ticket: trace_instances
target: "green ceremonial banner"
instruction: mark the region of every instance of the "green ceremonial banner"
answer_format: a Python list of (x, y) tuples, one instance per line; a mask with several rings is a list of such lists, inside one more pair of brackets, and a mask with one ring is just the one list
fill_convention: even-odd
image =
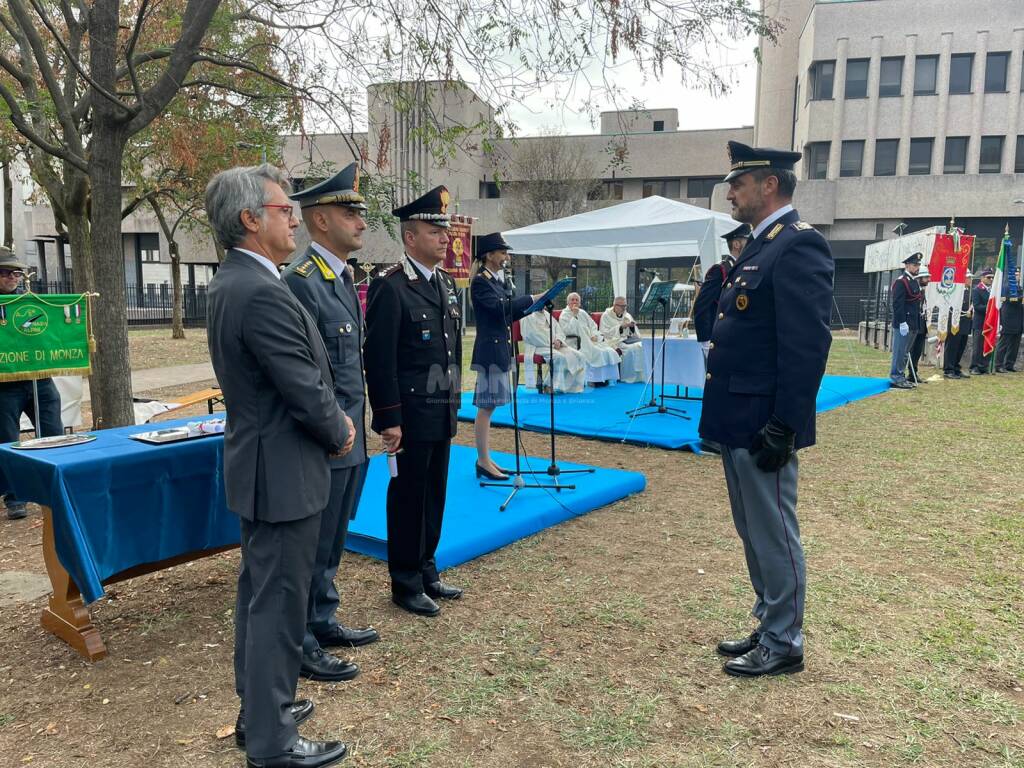
[(20, 294), (0, 295), (0, 381), (30, 380), (59, 375), (89, 375), (91, 371), (90, 356), (90, 334), (89, 300), (86, 294), (67, 295), (26, 293)]

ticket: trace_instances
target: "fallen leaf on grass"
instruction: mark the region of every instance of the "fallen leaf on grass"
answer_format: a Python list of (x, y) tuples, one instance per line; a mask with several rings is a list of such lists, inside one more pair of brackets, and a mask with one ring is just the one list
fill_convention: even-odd
[(223, 726), (216, 731), (216, 738), (221, 740), (229, 737), (235, 734), (235, 725), (227, 725)]

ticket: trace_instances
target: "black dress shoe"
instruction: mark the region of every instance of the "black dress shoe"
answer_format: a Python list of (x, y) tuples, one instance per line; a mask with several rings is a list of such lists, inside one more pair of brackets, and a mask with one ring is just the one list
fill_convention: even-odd
[(378, 631), (372, 627), (361, 629), (348, 628), (342, 625), (335, 625), (326, 633), (315, 636), (321, 648), (342, 646), (349, 647), (357, 647), (373, 643), (381, 639)]
[(758, 632), (754, 631), (747, 637), (735, 640), (724, 640), (718, 643), (716, 649), (720, 655), (732, 657), (742, 656), (758, 646), (760, 636)]
[(797, 656), (786, 656), (775, 653), (763, 645), (759, 645), (744, 655), (731, 659), (724, 664), (723, 671), (730, 675), (740, 677), (749, 677), (770, 676), (800, 672), (804, 669), (803, 655)]
[(347, 753), (347, 746), (343, 743), (336, 741), (328, 741), (322, 742), (312, 741), (299, 737), (290, 750), (282, 755), (271, 758), (247, 758), (247, 768), (324, 768), (337, 762), (344, 758)]
[(405, 595), (394, 593), (392, 595), (392, 601), (401, 608), (414, 614), (431, 617), (440, 614), (440, 607), (429, 597), (423, 593), (419, 593), (411, 595)]
[(338, 682), (350, 680), (357, 676), (359, 671), (357, 666), (350, 661), (327, 653), (320, 648), (309, 655), (303, 655), (299, 673), (300, 677), (315, 681), (328, 682)]
[(493, 480), (503, 481), (509, 479), (507, 474), (499, 473), (494, 473), (477, 463), (475, 466), (475, 474), (477, 478), (484, 477)]
[(454, 587), (441, 581), (437, 581), (425, 586), (425, 593), (430, 597), (436, 599), (440, 598), (452, 600), (461, 598), (463, 591), (461, 588)]
[[(297, 726), (313, 714), (315, 707), (313, 701), (306, 699), (301, 699), (292, 704), (290, 710)], [(245, 749), (246, 737), (246, 727), (245, 723), (244, 712), (240, 710), (235, 727), (235, 741), (237, 746), (241, 749)]]

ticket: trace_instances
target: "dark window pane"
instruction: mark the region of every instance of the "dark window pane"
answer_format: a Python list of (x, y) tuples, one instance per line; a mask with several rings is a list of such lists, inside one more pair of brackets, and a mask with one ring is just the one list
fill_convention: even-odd
[(879, 90), (879, 97), (892, 97), (901, 95), (902, 73), (903, 61), (903, 57), (891, 57), (881, 59)]
[(869, 64), (869, 60), (865, 59), (860, 59), (856, 60), (849, 60), (847, 64), (845, 90), (845, 99), (865, 98), (867, 95), (867, 87)]
[(915, 95), (933, 94), (936, 90), (937, 72), (939, 57), (932, 55), (926, 56), (917, 56), (915, 65), (914, 90)]
[(980, 173), (1001, 173), (1001, 160), (1004, 136), (986, 136), (981, 138), (979, 170)]
[(826, 100), (832, 98), (835, 63), (834, 61), (820, 61), (811, 65), (810, 72), (810, 80), (811, 84), (809, 92), (811, 100)]
[(896, 165), (898, 145), (898, 139), (876, 140), (874, 174), (876, 176), (892, 176), (896, 174)]
[(830, 142), (815, 142), (808, 144), (806, 149), (807, 167), (807, 178), (812, 179), (823, 179), (827, 178), (828, 165), (828, 158), (830, 147)]
[(664, 131), (664, 121), (660, 120), (656, 120), (653, 124), (653, 131), (658, 132)]
[(968, 137), (947, 137), (945, 145), (944, 163), (943, 174), (961, 174), (965, 173), (966, 167), (966, 158), (968, 141)]
[(857, 177), (862, 175), (862, 165), (863, 159), (864, 141), (843, 141), (841, 151), (840, 177)]
[(934, 140), (931, 138), (912, 138), (910, 146), (909, 169), (909, 175), (927, 175), (931, 173), (931, 162)]
[(496, 182), (481, 181), (479, 187), (479, 197), (482, 199), (495, 199), (500, 198), (500, 188)]
[(1005, 92), (1007, 88), (1007, 72), (1009, 60), (1009, 52), (992, 52), (987, 54), (985, 78), (985, 92)]
[(1014, 171), (1016, 173), (1024, 173), (1024, 135), (1017, 136), (1016, 147), (1016, 151)]
[(966, 94), (971, 92), (971, 87), (973, 60), (974, 54), (956, 54), (951, 56), (950, 67), (949, 90), (949, 94)]
[(643, 197), (658, 196), (669, 198), (678, 198), (680, 195), (680, 179), (649, 179), (643, 181)]
[(711, 198), (715, 184), (722, 182), (720, 177), (696, 177), (687, 179), (687, 198)]

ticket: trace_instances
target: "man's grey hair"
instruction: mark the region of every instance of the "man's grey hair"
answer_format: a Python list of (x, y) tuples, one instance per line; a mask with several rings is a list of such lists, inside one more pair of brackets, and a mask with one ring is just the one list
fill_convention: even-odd
[(581, 297), (579, 293), (575, 292), (570, 292), (566, 297), (566, 301), (570, 300), (571, 298), (576, 297), (577, 299), (581, 299)]
[(626, 297), (624, 296), (615, 296), (613, 299), (613, 303), (621, 300), (622, 302), (626, 302)]
[(269, 198), (265, 182), (277, 183), (287, 194), (292, 188), (286, 176), (280, 169), (266, 163), (258, 166), (238, 167), (225, 170), (215, 175), (207, 185), (205, 193), (205, 206), (208, 220), (218, 241), (225, 249), (236, 247), (245, 237), (247, 232), (240, 219), (241, 212), (247, 209), (260, 218), (265, 219), (266, 211), (263, 206)]

